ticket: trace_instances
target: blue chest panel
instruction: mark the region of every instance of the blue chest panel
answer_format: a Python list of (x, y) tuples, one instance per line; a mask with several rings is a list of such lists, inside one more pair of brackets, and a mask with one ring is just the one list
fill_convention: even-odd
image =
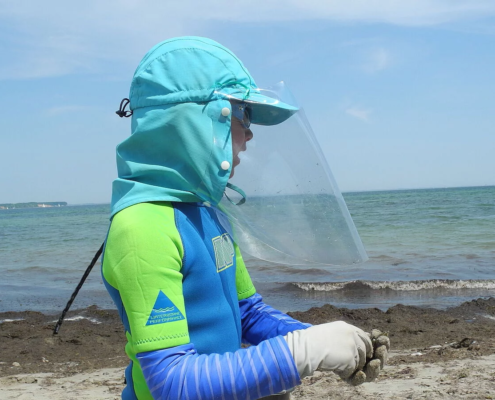
[(199, 353), (223, 353), (238, 350), (241, 342), (241, 325), (236, 286), (236, 263), (231, 237), (221, 225), (214, 209), (195, 203), (174, 203), (176, 225), (182, 240), (184, 251), (183, 263), (181, 271), (183, 275), (183, 292), (190, 339)]

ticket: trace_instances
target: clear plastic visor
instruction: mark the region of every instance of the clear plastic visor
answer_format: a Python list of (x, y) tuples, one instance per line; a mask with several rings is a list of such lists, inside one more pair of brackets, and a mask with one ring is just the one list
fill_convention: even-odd
[[(227, 215), (233, 230), (234, 239), (242, 251), (262, 260), (292, 265), (351, 265), (367, 260), (367, 255), (354, 224), (324, 156), (301, 107), (299, 107), (285, 85), (281, 83), (268, 90), (256, 89), (255, 95), (244, 98), (245, 93), (234, 94), (228, 89), (224, 94), (232, 103), (242, 101), (248, 105), (251, 125), (246, 129), (246, 121), (237, 121), (234, 114), (231, 122), (234, 171), (229, 182), (244, 191), (247, 200), (242, 204), (236, 205), (242, 201), (242, 195), (228, 188), (218, 207)], [(244, 136), (240, 136), (239, 129), (243, 129)]]

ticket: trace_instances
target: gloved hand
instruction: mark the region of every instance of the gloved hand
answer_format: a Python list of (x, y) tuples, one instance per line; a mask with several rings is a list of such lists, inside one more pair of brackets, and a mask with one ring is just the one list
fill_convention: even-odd
[(365, 366), (367, 358), (371, 359), (373, 355), (373, 346), (369, 335), (360, 329), (342, 321), (338, 321), (314, 326), (305, 329), (293, 331), (284, 336), (293, 357), (301, 378), (312, 375), (316, 369), (334, 372), (344, 379), (351, 377), (357, 370), (361, 370)]

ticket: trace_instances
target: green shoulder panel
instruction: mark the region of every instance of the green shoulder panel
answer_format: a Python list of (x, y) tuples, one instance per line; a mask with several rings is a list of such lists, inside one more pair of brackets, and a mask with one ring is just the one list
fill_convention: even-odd
[(247, 298), (255, 294), (256, 290), (252, 282), (244, 262), (238, 246), (234, 244), (235, 248), (236, 260), (236, 286), (237, 290), (238, 300), (242, 300)]
[(130, 356), (137, 353), (172, 347), (190, 343), (182, 287), (182, 277), (181, 270), (184, 251), (179, 233), (176, 229), (173, 206), (166, 202), (136, 204), (121, 211), (114, 216), (107, 239), (103, 265), (103, 274), (108, 283), (118, 290), (129, 321), (128, 344), (125, 349)]

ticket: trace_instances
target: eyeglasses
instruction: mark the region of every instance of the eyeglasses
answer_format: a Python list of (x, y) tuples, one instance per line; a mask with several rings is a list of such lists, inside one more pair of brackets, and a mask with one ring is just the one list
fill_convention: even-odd
[(232, 103), (232, 113), (234, 117), (238, 120), (245, 129), (249, 129), (249, 128), (251, 124), (251, 110), (249, 106), (245, 103)]

